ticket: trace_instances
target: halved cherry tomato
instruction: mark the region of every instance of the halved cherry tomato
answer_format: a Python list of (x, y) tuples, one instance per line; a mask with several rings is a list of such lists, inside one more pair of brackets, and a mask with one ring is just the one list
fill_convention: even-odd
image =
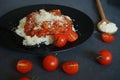
[(63, 34), (55, 34), (53, 37), (54, 41), (53, 44), (57, 47), (62, 47), (66, 45), (67, 41), (66, 36)]
[(42, 64), (44, 69), (48, 71), (54, 71), (58, 66), (58, 61), (57, 57), (50, 55), (46, 56), (43, 60), (43, 63)]
[(34, 18), (37, 13), (35, 12), (33, 12), (27, 15), (27, 21), (31, 21), (35, 19)]
[(114, 41), (115, 39), (115, 38), (112, 34), (106, 33), (102, 33), (102, 40), (105, 42), (109, 43)]
[(16, 65), (17, 71), (19, 71), (21, 73), (27, 73), (31, 71), (33, 65), (31, 61), (30, 60), (22, 59), (17, 62), (17, 67)]
[(23, 77), (18, 80), (29, 80), (31, 79), (27, 77)]
[(79, 70), (79, 66), (78, 62), (74, 61), (67, 61), (69, 62), (65, 62), (62, 64), (62, 68), (65, 73), (70, 74), (76, 74)]
[(34, 34), (31, 34), (32, 28), (33, 30), (32, 23), (27, 23), (26, 21), (26, 24), (24, 26), (24, 31), (26, 34), (27, 35), (32, 36)]
[(61, 15), (61, 10), (57, 9), (49, 11), (56, 15)]
[(68, 43), (69, 42), (73, 42), (77, 40), (78, 38), (78, 34), (74, 31), (71, 29), (67, 29), (69, 30), (66, 30), (65, 34), (67, 38)]
[(103, 65), (107, 65), (111, 63), (112, 61), (112, 55), (110, 51), (106, 50), (102, 50), (98, 53), (97, 60), (98, 62)]

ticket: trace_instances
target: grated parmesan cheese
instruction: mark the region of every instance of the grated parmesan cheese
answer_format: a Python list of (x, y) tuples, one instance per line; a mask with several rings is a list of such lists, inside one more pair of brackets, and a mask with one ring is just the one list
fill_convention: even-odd
[[(19, 21), (19, 26), (18, 24), (16, 31), (15, 29), (15, 33), (24, 38), (23, 43), (23, 45), (27, 46), (31, 46), (38, 45), (42, 43), (46, 45), (48, 45), (53, 43), (53, 39), (51, 35), (50, 35), (39, 37), (35, 35), (33, 36), (27, 36), (24, 31), (24, 26), (26, 23), (26, 17), (25, 17)], [(54, 22), (56, 20), (60, 21), (59, 22), (58, 26), (59, 25), (63, 26), (61, 25), (65, 24), (64, 17), (65, 17), (70, 20), (72, 19), (68, 16), (62, 15), (61, 16), (55, 15), (51, 13), (44, 10), (45, 9), (40, 9), (42, 10), (38, 10), (40, 11), (36, 14), (34, 19), (35, 21), (38, 25), (34, 27), (34, 30), (40, 30), (42, 27), (43, 22), (48, 21), (52, 22), (50, 24), (49, 26), (48, 24), (48, 27), (52, 27), (51, 26)], [(75, 32), (74, 26), (72, 26), (72, 28)]]

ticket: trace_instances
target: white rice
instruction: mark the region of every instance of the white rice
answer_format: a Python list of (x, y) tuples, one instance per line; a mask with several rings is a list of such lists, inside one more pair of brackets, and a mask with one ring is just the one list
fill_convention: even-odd
[(117, 32), (118, 28), (115, 23), (110, 22), (110, 23), (103, 22), (99, 27), (100, 30), (107, 33), (113, 33)]
[(24, 38), (23, 43), (23, 45), (27, 46), (31, 46), (38, 45), (42, 43), (44, 43), (46, 45), (52, 44), (53, 40), (51, 36), (50, 35), (48, 36), (43, 37), (42, 35), (42, 37), (38, 37), (35, 35), (31, 37), (32, 36), (27, 36), (24, 32), (24, 26), (26, 22), (26, 17), (24, 17), (24, 18), (20, 20), (19, 25), (18, 25), (16, 30), (15, 31), (18, 35)]
[[(46, 36), (38, 37), (35, 35), (31, 37), (32, 36), (27, 36), (24, 32), (24, 26), (26, 22), (26, 17), (24, 17), (24, 18), (20, 20), (19, 25), (18, 25), (16, 30), (15, 31), (16, 34), (24, 38), (23, 43), (23, 45), (27, 46), (31, 46), (38, 45), (42, 43), (46, 45), (49, 45), (53, 43), (53, 41), (52, 36), (48, 35)], [(40, 25), (38, 28), (38, 26), (33, 29), (38, 29), (39, 28), (40, 30), (42, 23), (42, 22), (47, 21), (51, 21), (56, 19), (57, 20), (61, 20), (62, 21), (63, 20), (61, 16), (56, 16), (50, 13), (45, 11), (46, 10), (40, 10), (40, 14), (35, 17), (37, 23), (41, 24)], [(65, 17), (71, 20), (71, 18), (67, 16)], [(73, 29), (75, 32), (74, 26)]]

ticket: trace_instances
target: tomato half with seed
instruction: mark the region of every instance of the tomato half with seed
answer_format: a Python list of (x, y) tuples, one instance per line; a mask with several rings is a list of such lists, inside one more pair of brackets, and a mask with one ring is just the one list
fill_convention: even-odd
[(67, 38), (68, 43), (69, 42), (73, 42), (77, 40), (78, 38), (78, 34), (74, 31), (71, 29), (67, 29), (69, 30), (66, 30), (65, 34)]
[(30, 60), (22, 59), (17, 62), (17, 66), (16, 67), (18, 72), (23, 73), (27, 73), (31, 71), (33, 65), (31, 61)]
[(109, 65), (112, 61), (112, 55), (110, 51), (106, 50), (102, 50), (98, 53), (97, 58), (97, 60), (100, 64), (105, 65)]
[(106, 33), (102, 33), (102, 40), (105, 42), (109, 43), (114, 41), (115, 39), (115, 38), (112, 34)]
[(50, 55), (46, 56), (43, 60), (42, 64), (44, 69), (48, 71), (52, 71), (56, 70), (56, 69), (58, 66), (58, 60), (56, 56), (55, 56)]
[(62, 47), (66, 45), (67, 41), (66, 36), (63, 34), (55, 34), (53, 37), (54, 41), (53, 44), (57, 47)]
[(79, 70), (79, 66), (78, 62), (74, 61), (67, 61), (69, 62), (65, 62), (62, 64), (62, 68), (65, 73), (70, 74), (76, 74)]
[(23, 77), (18, 80), (29, 80), (31, 79), (27, 77)]

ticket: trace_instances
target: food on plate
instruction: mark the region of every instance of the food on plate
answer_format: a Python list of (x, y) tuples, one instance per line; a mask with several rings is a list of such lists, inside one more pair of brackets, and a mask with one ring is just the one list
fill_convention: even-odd
[[(18, 24), (16, 31), (15, 29), (16, 34), (24, 38), (23, 43), (23, 45), (27, 46), (31, 46), (43, 44), (48, 45), (53, 44), (55, 40), (56, 41), (56, 37), (54, 41), (54, 38), (53, 36), (58, 34), (62, 35), (60, 34), (66, 35), (68, 36), (67, 40), (69, 41), (67, 42), (73, 42), (77, 40), (78, 36), (78, 35), (75, 30), (72, 19), (69, 16), (65, 15), (64, 15), (60, 12), (62, 11), (58, 9), (47, 11), (44, 9), (40, 9), (39, 11), (33, 12), (27, 15), (27, 16), (20, 20), (19, 25)], [(65, 33), (68, 32), (68, 34)]]
[(48, 55), (43, 59), (43, 60), (42, 64), (44, 69), (48, 71), (52, 71), (56, 70), (57, 66), (58, 68), (59, 61), (58, 63), (58, 58), (56, 56)]
[(70, 74), (76, 74), (79, 70), (79, 66), (78, 62), (74, 61), (66, 61), (68, 62), (64, 62), (62, 65), (62, 69), (65, 73)]
[(98, 29), (103, 32), (113, 34), (117, 32), (118, 28), (115, 23), (109, 22), (110, 23), (105, 22), (102, 22), (101, 26), (100, 24), (98, 28)]
[(53, 36), (54, 40), (53, 44), (58, 47), (62, 47), (66, 45), (67, 41), (67, 39), (65, 35), (61, 34), (56, 34)]
[(73, 42), (77, 40), (78, 38), (78, 34), (74, 31), (72, 29), (68, 29), (65, 33), (66, 38), (67, 36), (67, 41), (69, 42)]
[(106, 50), (102, 50), (98, 53), (97, 60), (98, 62), (103, 65), (109, 65), (112, 61), (112, 55), (110, 51)]
[(102, 33), (102, 35), (101, 36), (103, 41), (107, 43), (113, 42), (115, 39), (114, 35), (107, 33)]
[(30, 60), (22, 59), (18, 61), (16, 67), (17, 71), (21, 73), (26, 73), (30, 72), (33, 66), (32, 62)]
[(18, 80), (30, 80), (30, 78), (26, 77), (22, 77)]

